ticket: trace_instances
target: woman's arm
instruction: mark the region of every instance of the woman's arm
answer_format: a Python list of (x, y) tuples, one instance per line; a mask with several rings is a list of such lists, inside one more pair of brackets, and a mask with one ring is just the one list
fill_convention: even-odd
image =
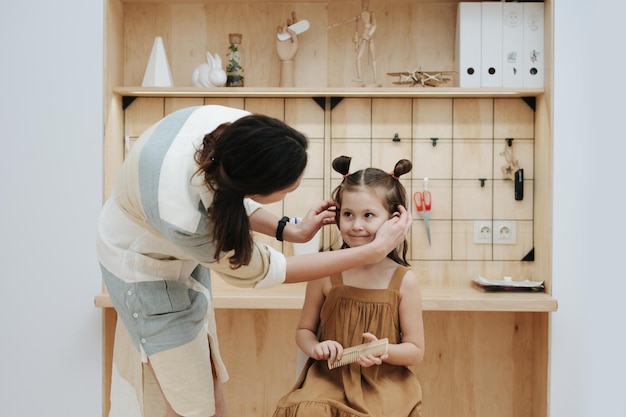
[[(411, 216), (404, 207), (399, 206), (397, 215), (388, 220), (379, 228), (373, 241), (365, 245), (353, 248), (294, 256), (286, 258), (276, 250), (262, 244), (270, 253), (270, 263), (266, 257), (255, 256), (250, 264), (234, 269), (229, 264), (230, 253), (226, 253), (217, 262), (208, 262), (206, 266), (221, 274), (223, 279), (233, 285), (242, 287), (253, 286), (257, 288), (267, 288), (280, 283), (290, 283), (310, 281), (328, 276), (355, 267), (375, 263), (383, 259), (395, 248), (403, 242), (411, 225)], [(324, 219), (324, 213), (318, 214)]]
[[(288, 223), (283, 230), (283, 240), (295, 243), (302, 243), (310, 241), (322, 226), (335, 223), (335, 203), (331, 200), (326, 200), (309, 210), (305, 217), (297, 224), (292, 223)], [(273, 237), (275, 236), (279, 218), (262, 208), (261, 208), (256, 210), (249, 216), (251, 230)]]

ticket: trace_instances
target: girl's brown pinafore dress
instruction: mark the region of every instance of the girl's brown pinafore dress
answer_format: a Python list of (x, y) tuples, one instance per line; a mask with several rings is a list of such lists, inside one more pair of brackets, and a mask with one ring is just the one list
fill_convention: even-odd
[[(279, 400), (273, 417), (421, 417), (421, 387), (415, 373), (407, 367), (385, 364), (363, 368), (356, 363), (329, 370), (326, 359), (319, 361), (309, 358), (293, 389)], [(369, 332), (380, 338), (388, 338), (390, 343), (395, 344), (401, 341), (399, 317), (400, 286), (408, 268), (399, 265), (386, 289), (364, 289), (344, 285), (341, 274), (331, 276), (332, 287), (322, 307), (320, 315), (320, 340), (336, 340), (345, 348), (363, 343), (362, 333)]]

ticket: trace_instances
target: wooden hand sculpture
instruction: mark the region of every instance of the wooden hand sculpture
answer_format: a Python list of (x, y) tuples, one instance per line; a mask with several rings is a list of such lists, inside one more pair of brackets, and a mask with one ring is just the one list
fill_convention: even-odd
[(289, 33), (290, 38), (286, 40), (276, 40), (276, 46), (277, 52), (281, 63), (279, 85), (281, 87), (295, 87), (294, 74), (294, 61), (298, 48), (298, 41), (297, 34), (288, 27), (297, 22), (296, 16), (295, 12), (292, 12), (292, 18), (287, 20), (285, 25), (277, 27), (277, 34)]

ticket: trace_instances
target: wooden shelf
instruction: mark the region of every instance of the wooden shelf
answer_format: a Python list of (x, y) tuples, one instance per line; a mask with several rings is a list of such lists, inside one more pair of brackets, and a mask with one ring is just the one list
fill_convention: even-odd
[[(437, 287), (422, 287), (423, 311), (481, 311), (504, 312), (553, 312), (557, 310), (557, 301), (549, 295), (544, 293), (485, 293), (472, 288), (468, 283), (468, 287), (449, 288)], [(219, 309), (299, 309), (303, 306), (305, 283), (279, 285), (273, 289), (259, 290), (247, 289), (230, 286), (220, 279), (212, 280), (214, 308)], [(95, 306), (105, 308), (111, 308), (112, 304), (108, 295), (104, 293), (95, 296)]]
[(413, 87), (382, 87), (373, 89), (367, 88), (314, 88), (240, 87), (232, 88), (224, 87), (216, 88), (176, 87), (160, 88), (154, 87), (119, 87), (113, 88), (113, 93), (127, 97), (264, 97), (288, 98), (299, 97), (422, 97), (426, 98), (431, 97), (441, 98), (452, 97), (500, 97), (504, 98), (523, 97), (535, 97), (544, 93), (544, 89), (521, 89), (483, 88), (471, 89), (455, 87), (427, 87), (415, 86)]
[[(156, 4), (182, 4), (205, 3), (217, 3), (224, 2), (227, 0), (121, 0), (121, 3), (128, 4), (139, 4), (143, 3)], [(329, 0), (273, 0), (273, 3), (285, 3), (289, 4), (296, 3), (327, 3)], [(233, 3), (249, 3), (250, 0), (228, 0), (228, 2)], [(264, 0), (251, 0), (253, 1), (266, 1)]]

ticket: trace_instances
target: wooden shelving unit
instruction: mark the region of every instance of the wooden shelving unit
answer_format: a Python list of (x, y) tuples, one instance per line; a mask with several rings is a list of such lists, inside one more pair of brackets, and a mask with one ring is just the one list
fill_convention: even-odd
[[(439, 152), (452, 142), (465, 140), (470, 144), (492, 140), (492, 154), (501, 135), (520, 136), (528, 151), (530, 200), (521, 214), (502, 201), (494, 188), (490, 211), (498, 207), (526, 227), (526, 238), (534, 252), (533, 261), (525, 262), (503, 250), (472, 248), (462, 228), (474, 218), (470, 207), (462, 210), (449, 199), (437, 196), (437, 203), (449, 209), (440, 219), (438, 241), (449, 239), (432, 258), (424, 257), (421, 223), (416, 215), (412, 234), (413, 268), (421, 279), (426, 337), (426, 358), (417, 370), (424, 392), (424, 415), (499, 417), (527, 416), (544, 417), (548, 416), (549, 322), (558, 302), (551, 296), (552, 130), (552, 0), (545, 1), (545, 88), (536, 89), (466, 89), (453, 84), (436, 87), (395, 87), (385, 72), (411, 70), (418, 64), (426, 69), (453, 70), (457, 0), (370, 0), (370, 8), (380, 16), (376, 39), (378, 71), (382, 87), (370, 89), (355, 86), (351, 81), (354, 71), (354, 51), (351, 41), (355, 24), (326, 29), (331, 24), (354, 15), (360, 8), (360, 0), (275, 0), (205, 0), (106, 0), (105, 5), (105, 83), (104, 198), (108, 196), (129, 141), (162, 116), (182, 106), (219, 103), (261, 112), (282, 118), (310, 136), (312, 168), (305, 180), (305, 198), (269, 208), (279, 214), (308, 206), (310, 198), (327, 197), (336, 179), (328, 167), (335, 152), (368, 146), (372, 165), (392, 163), (402, 152), (419, 156), (417, 145), (435, 135), (440, 138)], [(295, 380), (296, 354), (294, 333), (305, 285), (293, 284), (259, 291), (230, 287), (219, 279), (212, 280), (221, 349), (232, 379), (224, 387), (230, 415), (271, 415), (277, 399), (287, 391)], [(208, 51), (224, 54), (229, 32), (242, 32), (245, 51), (246, 88), (192, 88), (191, 73)], [(302, 37), (296, 63), (296, 88), (277, 88), (279, 67), (272, 34), (293, 10), (313, 24)], [(547, 293), (483, 293), (469, 286), (469, 277), (478, 272), (490, 278), (513, 274), (517, 279), (545, 279)], [(162, 35), (172, 71), (175, 88), (139, 88), (154, 37)], [(105, 289), (95, 297), (95, 305), (103, 309), (103, 416), (107, 416), (116, 315)], [(384, 137), (393, 137), (393, 129), (403, 130), (401, 148), (387, 146)], [(455, 179), (452, 175), (433, 180), (448, 195)], [(420, 177), (416, 173), (406, 184), (417, 188)], [(268, 238), (267, 243), (290, 254), (290, 247), (281, 247)], [(329, 109), (341, 99), (343, 108)], [(489, 172), (499, 169), (494, 162)]]

